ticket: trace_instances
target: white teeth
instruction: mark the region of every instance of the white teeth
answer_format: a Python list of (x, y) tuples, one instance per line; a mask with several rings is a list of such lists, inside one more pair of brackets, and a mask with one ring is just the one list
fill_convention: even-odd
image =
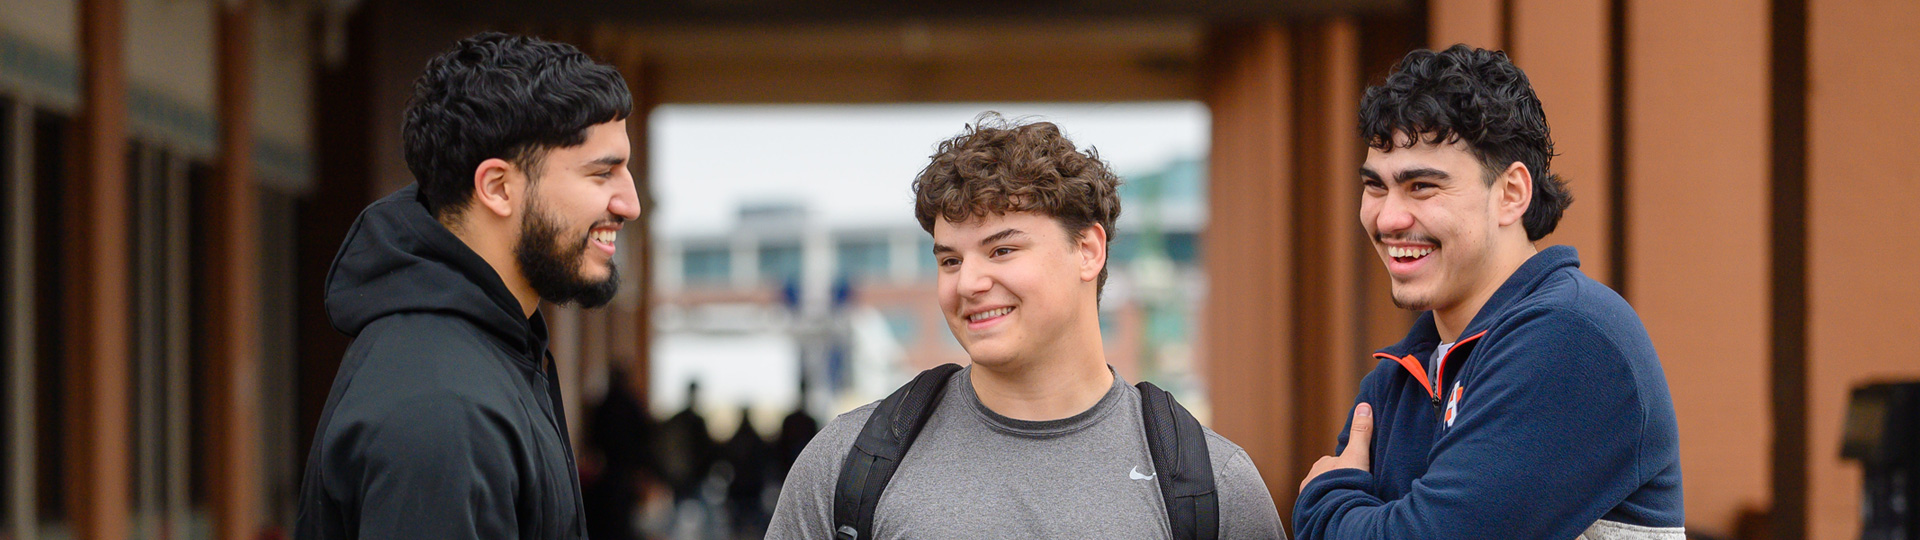
[(1416, 258), (1423, 257), (1432, 252), (1435, 248), (1413, 248), (1391, 247), (1387, 248), (1389, 256), (1396, 258)]
[(975, 314), (967, 317), (970, 322), (975, 322), (1000, 316), (1009, 313), (1013, 308), (1009, 307), (1005, 307)]
[(590, 238), (594, 240), (611, 244), (614, 243), (618, 232), (609, 230), (601, 230), (599, 231), (594, 231), (590, 233)]

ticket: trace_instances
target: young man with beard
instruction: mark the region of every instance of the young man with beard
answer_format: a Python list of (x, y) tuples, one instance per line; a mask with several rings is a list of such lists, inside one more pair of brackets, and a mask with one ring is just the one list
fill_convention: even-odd
[(1294, 509), (1296, 533), (1302, 539), (1584, 538), (1590, 540), (1684, 538), (1684, 517), (1674, 409), (1655, 350), (1633, 309), (1615, 292), (1583, 275), (1572, 247), (1537, 249), (1534, 243), (1552, 231), (1570, 200), (1563, 182), (1548, 169), (1553, 149), (1542, 107), (1524, 75), (1503, 53), (1455, 46), (1442, 52), (1416, 51), (1406, 56), (1382, 85), (1368, 89), (1360, 107), (1361, 135), (1370, 147), (1360, 171), (1361, 223), (1391, 276), (1391, 296), (1401, 308), (1423, 311), (1406, 338), (1375, 353), (1381, 364), (1363, 380), (1353, 417), (1333, 456), (1324, 457), (1310, 470)]
[[(1130, 386), (1105, 362), (1097, 304), (1105, 280), (1109, 241), (1120, 209), (1116, 178), (1093, 151), (1081, 152), (1052, 123), (1011, 123), (988, 114), (962, 134), (943, 143), (914, 183), (916, 218), (933, 237), (939, 307), (949, 328), (971, 359), (971, 367), (931, 370), (888, 399), (864, 406), (834, 419), (806, 446), (786, 478), (768, 539), (1181, 538), (1281, 539), (1283, 535), (1272, 500), (1249, 456), (1235, 444), (1183, 416), (1159, 424), (1178, 442), (1158, 446), (1143, 414), (1179, 409), (1158, 388)], [(1178, 453), (1181, 460), (1160, 468), (1164, 452)]]
[(572, 46), (489, 32), (466, 39), (427, 64), (404, 116), (404, 157), (417, 182), (367, 207), (347, 234), (327, 280), (326, 308), (335, 327), (355, 338), (340, 366), (314, 439), (303, 483), (296, 537), (308, 540), (356, 538), (586, 538), (580, 492), (540, 301), (596, 307), (611, 300), (619, 280), (614, 262), (616, 233), (641, 209), (627, 162), (631, 152), (625, 124), (632, 103), (625, 82), (613, 68), (594, 62)]

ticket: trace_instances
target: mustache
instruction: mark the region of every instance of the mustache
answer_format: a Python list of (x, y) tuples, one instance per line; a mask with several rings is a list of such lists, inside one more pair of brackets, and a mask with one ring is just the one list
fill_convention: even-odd
[(1437, 247), (1441, 244), (1437, 239), (1426, 235), (1410, 233), (1396, 233), (1389, 236), (1375, 231), (1373, 235), (1374, 243), (1384, 243), (1389, 240), (1411, 243), (1431, 244)]

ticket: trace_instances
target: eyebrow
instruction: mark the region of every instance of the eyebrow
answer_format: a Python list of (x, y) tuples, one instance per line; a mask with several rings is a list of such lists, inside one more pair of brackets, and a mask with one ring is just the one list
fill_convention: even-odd
[(979, 242), (982, 246), (994, 243), (1016, 236), (1021, 236), (1023, 237), (1027, 234), (1017, 229), (1009, 228), (984, 238)]
[(627, 161), (626, 157), (614, 155), (609, 155), (586, 162), (580, 166), (584, 167), (609, 166), (618, 166), (623, 164)]
[[(1403, 184), (1416, 179), (1424, 178), (1438, 180), (1450, 179), (1450, 175), (1442, 170), (1429, 167), (1420, 167), (1397, 171), (1394, 176), (1395, 183)], [(1368, 167), (1362, 166), (1359, 171), (1361, 176), (1376, 180), (1382, 180), (1381, 175)]]
[[(1028, 236), (1024, 232), (1018, 229), (1008, 228), (982, 239), (979, 244), (983, 246), (1011, 238), (1016, 236), (1023, 237)], [(935, 242), (932, 251), (936, 254), (957, 252), (955, 248), (941, 244)]]
[(1395, 183), (1404, 184), (1412, 180), (1424, 178), (1436, 180), (1442, 180), (1450, 178), (1449, 174), (1439, 169), (1422, 167), (1423, 168), (1404, 169), (1395, 173)]

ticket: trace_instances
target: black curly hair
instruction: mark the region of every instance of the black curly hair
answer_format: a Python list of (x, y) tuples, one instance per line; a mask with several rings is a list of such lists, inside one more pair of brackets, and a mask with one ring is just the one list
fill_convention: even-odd
[(406, 163), (419, 184), (420, 196), (434, 217), (446, 224), (465, 210), (474, 189), (473, 175), (480, 162), (493, 158), (505, 159), (529, 173), (530, 182), (547, 150), (584, 144), (588, 127), (629, 117), (633, 101), (623, 77), (613, 67), (595, 62), (572, 45), (487, 31), (464, 39), (448, 51), (430, 60), (418, 80), (404, 115), (403, 150)]
[(1563, 179), (1549, 172), (1554, 147), (1542, 106), (1523, 71), (1513, 64), (1504, 52), (1479, 49), (1457, 44), (1443, 51), (1417, 50), (1406, 55), (1381, 85), (1368, 87), (1359, 108), (1359, 135), (1370, 147), (1388, 152), (1396, 145), (1395, 134), (1407, 135), (1399, 147), (1410, 147), (1418, 143), (1444, 144), (1463, 140), (1483, 166), (1489, 184), (1514, 161), (1523, 164), (1533, 177), (1533, 200), (1521, 219), (1530, 241), (1536, 241), (1552, 232), (1572, 199)]

